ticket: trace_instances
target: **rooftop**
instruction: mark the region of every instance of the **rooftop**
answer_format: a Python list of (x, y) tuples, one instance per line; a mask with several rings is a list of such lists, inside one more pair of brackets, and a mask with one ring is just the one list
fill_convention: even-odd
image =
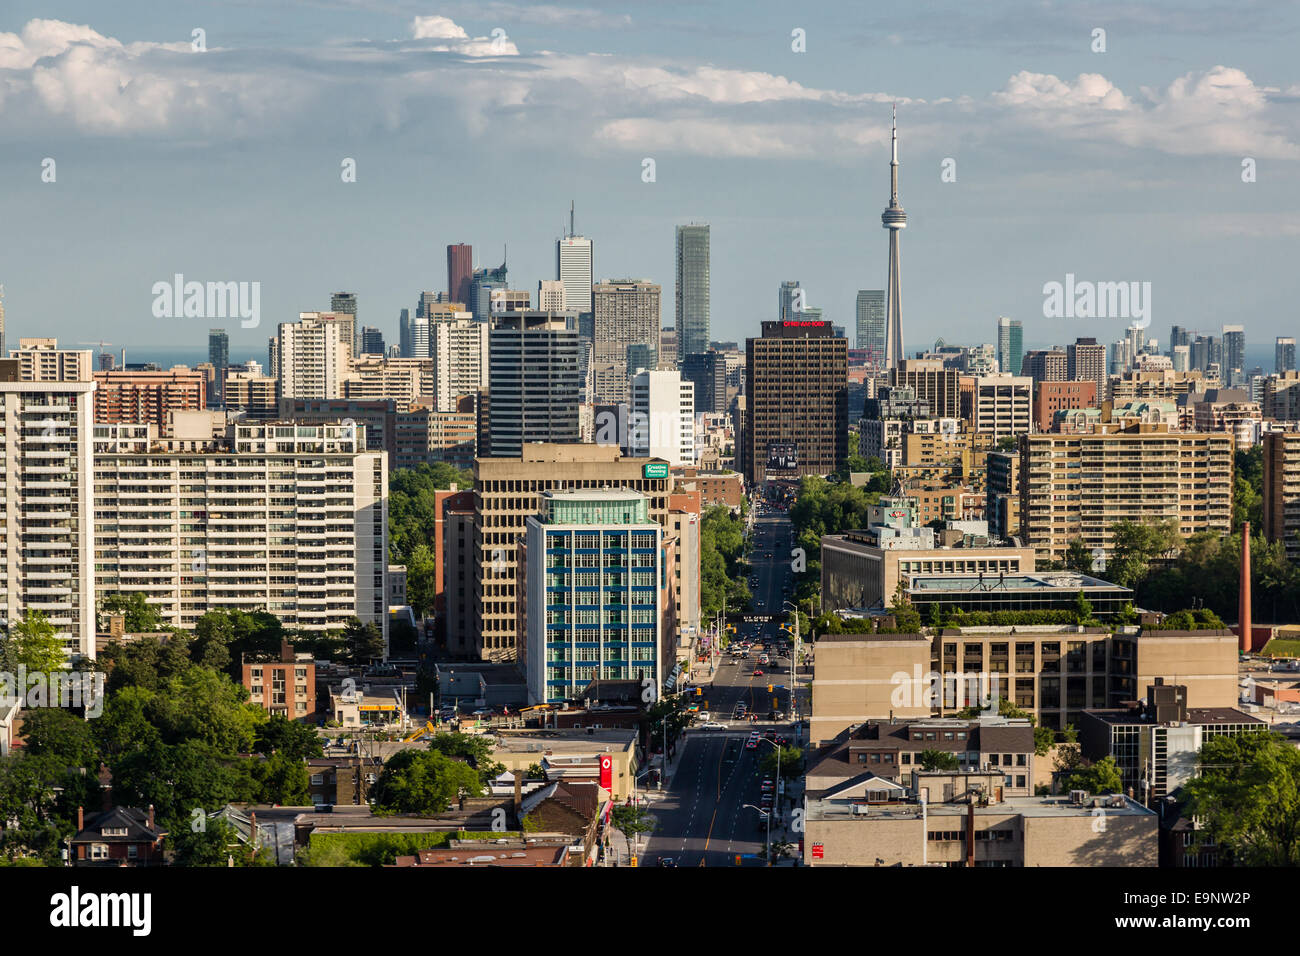
[(911, 591), (968, 591), (1019, 590), (1040, 591), (1051, 590), (1075, 592), (1079, 590), (1100, 588), (1129, 590), (1118, 585), (1083, 574), (1068, 572), (1043, 572), (1038, 573), (1011, 575), (930, 575), (912, 576), (911, 581)]

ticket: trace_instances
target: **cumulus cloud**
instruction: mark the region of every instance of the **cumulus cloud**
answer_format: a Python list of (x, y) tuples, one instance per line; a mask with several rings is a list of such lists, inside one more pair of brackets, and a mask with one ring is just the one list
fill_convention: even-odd
[(418, 40), (433, 40), (450, 41), (430, 47), (434, 52), (447, 52), (476, 57), (499, 56), (518, 56), (519, 52), (514, 43), (510, 41), (503, 28), (494, 28), (492, 36), (471, 38), (465, 30), (449, 18), (442, 16), (416, 16), (411, 25), (412, 38)]
[[(361, 126), (378, 123), (390, 129), (422, 123), (440, 110), (456, 117), (467, 136), (480, 136), (503, 119), (536, 135), (563, 128), (566, 141), (622, 150), (650, 148), (703, 155), (768, 157), (813, 156), (831, 162), (853, 162), (888, 139), (888, 101), (906, 107), (907, 149), (916, 150), (930, 143), (1051, 138), (1075, 143), (1147, 149), (1174, 155), (1232, 155), (1282, 159), (1300, 156), (1285, 105), (1300, 94), (1258, 85), (1241, 69), (1221, 65), (1174, 78), (1164, 86), (1125, 91), (1101, 73), (1083, 73), (1070, 80), (1049, 73), (1017, 72), (997, 91), (924, 99), (896, 98), (887, 91), (850, 91), (810, 86), (784, 75), (689, 61), (591, 53), (535, 51), (523, 55), (500, 27), (477, 38), (448, 15), (415, 16), (404, 39), (336, 44), (253, 58), (233, 50), (191, 54), (188, 43), (123, 42), (84, 25), (33, 19), (18, 33), (0, 33), (0, 120), (10, 132), (67, 126), (86, 133), (179, 136), (207, 129), (268, 136), (287, 125), (318, 126), (323, 115)], [(551, 21), (570, 17), (573, 8), (538, 8)]]
[(1156, 150), (1175, 155), (1247, 155), (1274, 158), (1300, 158), (1300, 149), (1282, 124), (1282, 117), (1270, 112), (1270, 100), (1279, 90), (1256, 85), (1244, 71), (1220, 65), (1206, 71), (1186, 73), (1164, 88), (1142, 87), (1140, 99), (1128, 96), (1101, 74), (1081, 74), (1072, 82), (1051, 75), (1022, 71), (1009, 78), (1004, 88), (991, 94), (991, 102), (1008, 110), (1001, 122), (1045, 130), (1070, 138)]

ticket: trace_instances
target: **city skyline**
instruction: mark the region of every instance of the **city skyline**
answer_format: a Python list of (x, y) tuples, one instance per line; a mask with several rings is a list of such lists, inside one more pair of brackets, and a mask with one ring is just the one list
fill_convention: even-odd
[[(1091, 52), (1091, 20), (1070, 11), (1038, 12), (998, 39), (999, 9), (968, 20), (993, 46), (982, 55), (958, 46), (976, 81), (935, 66), (955, 43), (908, 16), (866, 21), (879, 61), (864, 80), (839, 61), (848, 41), (809, 17), (807, 53), (791, 52), (786, 16), (759, 7), (746, 30), (710, 47), (695, 39), (662, 53), (681, 30), (645, 23), (631, 4), (588, 17), (498, 5), (484, 19), (463, 7), (439, 17), (349, 10), (291, 27), (280, 17), (258, 33), (259, 58), (284, 61), (272, 69), (253, 65), (241, 12), (226, 12), (206, 25), (207, 52), (189, 57), (191, 24), (147, 24), (131, 11), (94, 12), (69, 5), (63, 19), (38, 20), (18, 7), (0, 21), (15, 91), (0, 103), (16, 150), (4, 159), (0, 202), (29, 228), (5, 240), (9, 340), (55, 325), (67, 339), (186, 345), (217, 321), (151, 318), (149, 285), (180, 271), (206, 280), (263, 282), (261, 328), (231, 330), (231, 350), (242, 354), (300, 311), (323, 309), (339, 285), (357, 291), (363, 324), (392, 333), (413, 292), (442, 286), (440, 261), (449, 242), (494, 249), (509, 241), (516, 288), (553, 276), (551, 245), (564, 232), (564, 198), (584, 204), (584, 234), (602, 245), (594, 279), (638, 275), (667, 286), (673, 273), (672, 227), (693, 220), (712, 223), (712, 339), (741, 340), (771, 315), (770, 292), (753, 275), (799, 276), (810, 307), (850, 328), (857, 289), (885, 287), (886, 254), (860, 228), (890, 133), (883, 107), (896, 97), (908, 110), (911, 209), (925, 225), (909, 242), (908, 340), (984, 340), (980, 328), (1000, 314), (1023, 321), (1027, 343), (1071, 341), (1077, 333), (1118, 340), (1126, 320), (1103, 330), (1042, 316), (1043, 285), (1070, 273), (1100, 281), (1152, 281), (1155, 327), (1245, 324), (1257, 342), (1292, 333), (1286, 268), (1300, 234), (1292, 167), (1300, 152), (1296, 120), (1285, 110), (1297, 80), (1278, 41), (1244, 45), (1225, 5), (1206, 9), (1227, 47), (1215, 48), (1170, 5), (1154, 5), (1147, 20), (1111, 11), (1108, 53)], [(356, 87), (329, 107), (339, 118), (325, 141), (308, 129), (279, 129), (237, 95), (204, 120), (186, 82), (231, 91), (254, 77), (301, 108), (301, 123), (323, 108), (307, 81), (332, 69)], [(564, 135), (591, 148), (560, 163), (545, 154), (517, 163), (488, 134), (511, 116), (508, 98), (482, 84), (487, 74), (539, 101)], [(84, 78), (90, 110), (72, 110), (48, 93), (22, 98), (38, 70), (74, 90), (78, 57), (154, 83), (179, 98), (163, 108), (135, 92), (106, 109), (96, 72)], [(433, 64), (381, 120), (356, 99)], [(427, 139), (411, 118), (428, 104), (463, 135), (455, 151)], [(1248, 302), (1196, 279), (1225, 268), (1253, 292)], [(116, 223), (113, 241), (71, 225), (86, 209)], [(488, 194), (513, 213), (496, 222), (480, 213)], [(431, 195), (431, 161), (438, 181), (461, 180), (467, 188)], [(170, 226), (167, 249), (150, 248), (158, 222)], [(1273, 36), (1294, 27), (1289, 14), (1273, 13)], [(323, 227), (339, 215), (350, 223), (346, 239)], [(252, 211), (269, 222), (293, 223), (249, 232)], [(41, 182), (43, 157), (58, 164), (55, 182)], [(355, 163), (356, 182), (341, 182), (340, 163)], [(93, 294), (101, 307), (88, 316), (76, 304)], [(1258, 165), (1255, 181), (1242, 181), (1245, 158)], [(53, 259), (40, 251), (58, 240), (63, 252)], [(296, 239), (314, 231), (310, 256)], [(435, 217), (414, 212), (437, 198)], [(508, 39), (493, 47), (497, 19)]]

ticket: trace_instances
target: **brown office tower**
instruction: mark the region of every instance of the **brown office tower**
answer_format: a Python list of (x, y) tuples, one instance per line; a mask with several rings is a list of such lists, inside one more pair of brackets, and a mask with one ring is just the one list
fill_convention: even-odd
[(470, 283), (473, 277), (472, 246), (467, 244), (447, 245), (448, 292), (452, 302), (466, 304), (470, 302)]
[(847, 457), (847, 338), (836, 336), (829, 321), (788, 320), (762, 322), (762, 337), (747, 339), (746, 394), (749, 412), (743, 438), (744, 470), (747, 482), (754, 484), (772, 478), (796, 479), (806, 475), (823, 475), (833, 472)]

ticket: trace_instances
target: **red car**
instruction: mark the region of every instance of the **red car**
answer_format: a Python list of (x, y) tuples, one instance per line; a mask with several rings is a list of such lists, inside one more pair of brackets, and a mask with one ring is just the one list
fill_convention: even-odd
[(756, 669), (752, 671), (752, 676), (764, 676), (764, 672), (760, 669)]

